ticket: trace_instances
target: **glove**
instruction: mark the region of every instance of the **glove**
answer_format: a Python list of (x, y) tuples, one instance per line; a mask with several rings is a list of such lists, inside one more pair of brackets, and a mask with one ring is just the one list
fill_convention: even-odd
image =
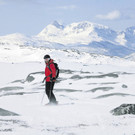
[(55, 82), (56, 80), (56, 78), (54, 77), (49, 79), (52, 81), (50, 82)]
[(52, 74), (50, 74), (49, 77), (52, 78)]

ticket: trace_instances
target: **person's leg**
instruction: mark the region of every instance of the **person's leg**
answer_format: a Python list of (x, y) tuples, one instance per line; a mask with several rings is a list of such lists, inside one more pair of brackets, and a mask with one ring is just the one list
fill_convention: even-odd
[(47, 96), (50, 102), (50, 82), (46, 82), (46, 84), (45, 91)]
[(54, 103), (56, 103), (56, 98), (53, 92), (53, 90), (55, 82), (51, 82), (51, 87), (50, 85), (51, 89), (51, 94), (50, 101)]

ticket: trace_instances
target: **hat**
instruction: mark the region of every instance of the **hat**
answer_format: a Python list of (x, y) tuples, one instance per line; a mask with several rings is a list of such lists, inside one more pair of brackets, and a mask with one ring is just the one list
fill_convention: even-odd
[(45, 59), (50, 58), (50, 56), (49, 55), (45, 55), (44, 58)]

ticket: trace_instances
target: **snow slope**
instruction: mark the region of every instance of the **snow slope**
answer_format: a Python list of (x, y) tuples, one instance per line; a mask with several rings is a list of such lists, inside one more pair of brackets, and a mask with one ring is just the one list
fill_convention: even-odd
[[(121, 135), (134, 135), (135, 131), (134, 127), (135, 123), (135, 116), (131, 115), (120, 116), (116, 117), (109, 112), (116, 107), (124, 103), (134, 103), (135, 101), (134, 87), (135, 67), (135, 62), (117, 57), (112, 57), (96, 54), (91, 54), (74, 50), (64, 49), (66, 50), (51, 49), (42, 47), (38, 47), (14, 45), (0, 45), (0, 108), (4, 109), (19, 115), (20, 116), (0, 116), (0, 134), (9, 135), (54, 135), (87, 135), (91, 134), (96, 135), (112, 135), (116, 134)], [(44, 66), (43, 56), (46, 54), (50, 54), (60, 66), (60, 76), (55, 85), (54, 92), (59, 103), (59, 106), (45, 106), (43, 105), (49, 101), (45, 95), (43, 103), (41, 105), (41, 101), (44, 91), (44, 85), (42, 81), (44, 77)]]
[(133, 53), (129, 55), (124, 58), (130, 60), (135, 61), (135, 53)]

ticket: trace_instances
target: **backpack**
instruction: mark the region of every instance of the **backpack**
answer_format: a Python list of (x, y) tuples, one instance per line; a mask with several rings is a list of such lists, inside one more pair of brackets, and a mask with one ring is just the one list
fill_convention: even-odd
[[(53, 62), (54, 65), (56, 70), (56, 80), (59, 76), (59, 69), (58, 64)], [(50, 69), (50, 63), (49, 65), (49, 69), (52, 73), (51, 67)]]

